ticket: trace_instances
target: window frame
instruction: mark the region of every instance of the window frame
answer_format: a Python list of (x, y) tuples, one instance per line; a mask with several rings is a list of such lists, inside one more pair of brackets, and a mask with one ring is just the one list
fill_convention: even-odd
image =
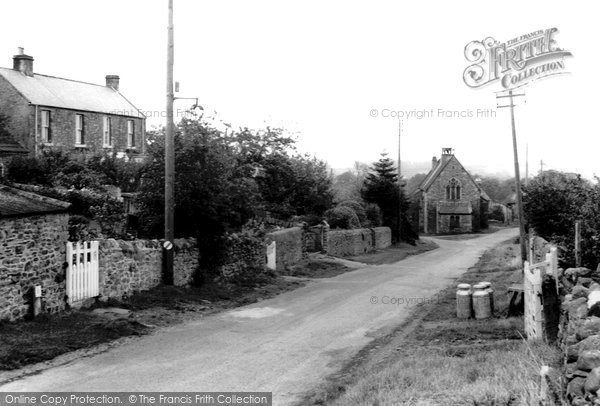
[(103, 147), (108, 148), (112, 148), (113, 146), (112, 133), (112, 121), (110, 116), (103, 116)]
[(42, 143), (48, 143), (48, 144), (52, 142), (51, 123), (51, 110), (41, 109), (41, 139)]
[(135, 148), (135, 121), (131, 119), (127, 121), (127, 147), (131, 149), (131, 148)]
[(85, 134), (84, 127), (85, 119), (83, 114), (77, 113), (75, 115), (75, 145), (78, 146), (85, 146)]
[(446, 186), (446, 200), (460, 200), (461, 198), (461, 192), (462, 192), (460, 183), (456, 178), (451, 178)]

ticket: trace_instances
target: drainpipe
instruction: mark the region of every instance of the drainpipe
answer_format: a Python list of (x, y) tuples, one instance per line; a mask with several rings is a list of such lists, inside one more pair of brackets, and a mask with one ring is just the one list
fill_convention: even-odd
[(34, 141), (34, 154), (36, 158), (38, 155), (38, 148), (39, 130), (38, 126), (39, 106), (35, 104), (35, 120)]

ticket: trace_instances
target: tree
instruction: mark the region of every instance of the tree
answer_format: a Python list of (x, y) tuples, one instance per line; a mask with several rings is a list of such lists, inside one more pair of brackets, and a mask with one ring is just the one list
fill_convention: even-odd
[(481, 187), (488, 195), (494, 202), (501, 202), (505, 201), (514, 193), (515, 185), (514, 179), (501, 179), (494, 177), (483, 177), (475, 175), (474, 178), (478, 178), (482, 180), (478, 183)]
[[(177, 236), (197, 236), (198, 238), (222, 235), (225, 231), (236, 230), (257, 212), (259, 198), (258, 187), (254, 179), (240, 172), (240, 167), (232, 149), (217, 130), (201, 125), (197, 122), (181, 124), (186, 131), (178, 131), (175, 137), (175, 228)], [(164, 222), (164, 135), (162, 131), (148, 136), (151, 142), (148, 152), (151, 158), (149, 163), (142, 169), (140, 192), (139, 199), (141, 224), (144, 224), (143, 234), (156, 237), (161, 235)]]
[(535, 229), (536, 234), (556, 244), (560, 247), (565, 259), (568, 264), (574, 264), (574, 225), (576, 220), (582, 220), (583, 224), (582, 231), (583, 240), (588, 244), (589, 250), (582, 246), (584, 264), (596, 267), (599, 258), (598, 251), (591, 243), (596, 240), (600, 229), (600, 211), (595, 200), (598, 195), (598, 186), (593, 187), (591, 183), (577, 175), (554, 171), (546, 171), (543, 175), (532, 179), (528, 185), (524, 187), (523, 201), (524, 205), (524, 216), (529, 226)]
[(334, 200), (337, 202), (352, 200), (358, 201), (362, 200), (361, 189), (368, 172), (368, 166), (359, 162), (355, 162), (353, 169), (340, 174), (334, 178), (332, 187), (334, 195)]
[(412, 176), (412, 177), (408, 179), (405, 189), (406, 192), (409, 196), (416, 192), (418, 188), (421, 183), (425, 178), (428, 175), (424, 173), (419, 173)]
[[(276, 217), (286, 220), (295, 215), (321, 214), (331, 206), (332, 198), (330, 189), (331, 183), (325, 163), (314, 158), (292, 155), (293, 140), (278, 129), (254, 130), (242, 129), (237, 133), (224, 133), (200, 120), (184, 120), (179, 124), (175, 139), (175, 236), (194, 236), (198, 239), (202, 269), (209, 270), (218, 263), (226, 253), (224, 242), (228, 234), (240, 232), (250, 219), (263, 215), (268, 211)], [(148, 151), (151, 159), (142, 170), (140, 192), (138, 200), (143, 235), (156, 238), (162, 235), (164, 220), (164, 132), (147, 134), (150, 144)]]
[(398, 226), (400, 221), (403, 232), (401, 238), (412, 243), (417, 237), (413, 232), (407, 217), (407, 213), (409, 208), (409, 204), (403, 193), (399, 189), (397, 171), (393, 161), (384, 152), (378, 162), (377, 160), (370, 169), (372, 171), (367, 175), (361, 192), (363, 199), (367, 202), (377, 204), (382, 211), (383, 225), (390, 227), (392, 231), (392, 236), (395, 241), (399, 241)]

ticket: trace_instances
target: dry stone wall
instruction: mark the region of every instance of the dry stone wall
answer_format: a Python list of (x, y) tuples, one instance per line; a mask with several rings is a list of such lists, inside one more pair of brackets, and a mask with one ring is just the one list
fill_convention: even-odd
[[(110, 298), (121, 299), (135, 293), (158, 286), (162, 281), (162, 243), (158, 240), (137, 240), (129, 241), (109, 239), (99, 241), (100, 300), (105, 300)], [(174, 241), (174, 284), (178, 286), (185, 286), (190, 284), (194, 273), (198, 266), (198, 251), (196, 241), (192, 239), (179, 239)]]
[(303, 229), (298, 227), (291, 228), (275, 231), (266, 235), (266, 243), (269, 244), (274, 241), (276, 242), (276, 271), (279, 273), (287, 273), (286, 269), (290, 266), (295, 264), (301, 261), (303, 257)]
[(350, 256), (363, 254), (374, 250), (374, 245), (371, 230), (369, 229), (354, 229), (352, 230), (338, 230), (330, 231), (328, 235), (328, 249), (327, 253), (334, 256)]
[(29, 313), (32, 300), (32, 290), (35, 285), (41, 285), (43, 294), (42, 307), (43, 312), (52, 313), (65, 309), (65, 270), (64, 266), (66, 251), (65, 243), (68, 237), (68, 214), (52, 214), (35, 216), (14, 218), (5, 218), (0, 221), (0, 320), (14, 320), (22, 318)]
[(568, 383), (566, 389), (567, 399), (574, 405), (592, 405), (598, 398), (600, 387), (600, 268), (596, 270), (581, 267), (566, 269), (561, 275), (560, 280), (566, 294), (563, 299), (561, 308), (559, 338), (565, 357), (565, 376)]
[(378, 227), (371, 229), (373, 238), (373, 244), (375, 249), (384, 249), (390, 246), (392, 237), (391, 230), (389, 227)]

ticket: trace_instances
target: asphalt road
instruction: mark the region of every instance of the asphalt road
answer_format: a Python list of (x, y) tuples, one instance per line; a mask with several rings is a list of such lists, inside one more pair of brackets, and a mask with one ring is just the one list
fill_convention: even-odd
[(417, 302), (436, 299), (435, 294), (475, 263), (483, 251), (517, 234), (517, 229), (505, 229), (479, 238), (457, 241), (435, 239), (441, 248), (388, 265), (369, 266), (328, 279), (319, 280), (304, 287), (264, 301), (169, 328), (88, 358), (81, 358), (69, 364), (48, 369), (41, 373), (0, 386), (0, 391), (272, 391), (275, 405), (288, 405), (301, 398), (302, 394), (314, 387), (377, 336), (384, 334), (403, 321)]

